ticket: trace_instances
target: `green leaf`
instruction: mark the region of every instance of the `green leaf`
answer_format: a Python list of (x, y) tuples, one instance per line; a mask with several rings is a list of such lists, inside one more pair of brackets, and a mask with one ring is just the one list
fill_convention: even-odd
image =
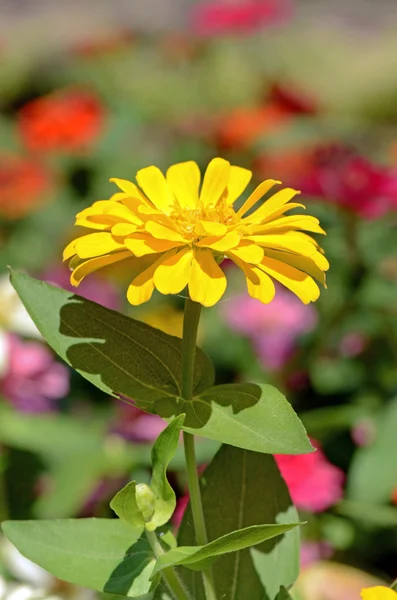
[[(288, 524), (299, 521), (297, 512), (291, 501), (287, 488), (272, 457), (268, 455), (248, 451), (224, 445), (220, 450), (202, 477), (201, 484), (204, 510), (210, 542), (235, 530), (268, 523)], [(282, 586), (288, 589), (294, 582), (299, 572), (299, 532), (297, 527), (281, 536), (263, 543), (256, 547), (220, 557), (214, 570), (216, 590), (218, 598), (261, 600), (275, 600)], [(189, 506), (183, 518), (178, 537), (179, 544), (185, 546), (196, 544), (191, 511)], [(200, 575), (184, 568), (180, 573), (190, 590), (195, 600), (205, 600)]]
[[(181, 366), (181, 339), (166, 334), (152, 327), (59, 288), (50, 285), (21, 273), (11, 271), (11, 281), (31, 317), (41, 333), (53, 349), (67, 362), (83, 376), (103, 391), (112, 395), (133, 398), (141, 408), (150, 410), (155, 401), (180, 396)], [(213, 384), (214, 374), (212, 363), (204, 353), (197, 349), (194, 376), (194, 393), (199, 393)]]
[(210, 388), (192, 401), (181, 400), (177, 403), (172, 399), (163, 401), (156, 404), (158, 414), (164, 418), (170, 418), (175, 412), (186, 413), (186, 419), (183, 429), (188, 432), (242, 448), (258, 452), (274, 454), (299, 454), (314, 451), (301, 422), (287, 399), (274, 386), (240, 383), (223, 385)]
[(177, 449), (179, 438), (185, 415), (181, 414), (172, 421), (159, 435), (152, 449), (152, 461), (153, 469), (150, 487), (153, 492), (155, 497), (154, 512), (152, 517), (146, 524), (146, 528), (151, 531), (164, 524), (171, 518), (176, 506), (176, 499), (175, 494), (167, 479), (166, 473), (167, 468)]
[(133, 528), (120, 519), (71, 519), (48, 521), (7, 521), (2, 524), (3, 532), (22, 554), (60, 579), (99, 591), (123, 595), (136, 598), (148, 593), (155, 584), (151, 584), (150, 579), (155, 561), (149, 545), (145, 537), (141, 537), (143, 528)]
[(378, 419), (376, 440), (370, 446), (357, 449), (354, 455), (349, 471), (347, 494), (349, 499), (357, 501), (365, 500), (365, 502), (371, 504), (388, 503), (395, 488), (397, 479), (397, 454), (395, 450), (397, 423), (397, 398), (386, 406)]
[(170, 551), (166, 554), (158, 558), (155, 566), (154, 573), (158, 572), (165, 568), (179, 565), (183, 565), (194, 570), (200, 570), (208, 568), (217, 558), (225, 554), (238, 551), (255, 545), (283, 534), (302, 523), (292, 523), (290, 524), (257, 525), (234, 531), (203, 546), (182, 546)]
[(286, 588), (282, 587), (280, 590), (279, 594), (277, 595), (276, 600), (292, 600), (292, 598)]
[(134, 527), (140, 528), (144, 528), (144, 519), (142, 513), (137, 504), (136, 497), (136, 482), (134, 481), (129, 483), (117, 493), (111, 501), (110, 506), (120, 519), (124, 520), (127, 523)]

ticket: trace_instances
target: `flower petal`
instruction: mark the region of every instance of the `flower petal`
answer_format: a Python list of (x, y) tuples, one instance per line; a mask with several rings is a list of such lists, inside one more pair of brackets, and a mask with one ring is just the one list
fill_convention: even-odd
[(128, 250), (94, 258), (84, 261), (73, 270), (70, 281), (73, 286), (77, 287), (86, 276), (96, 271), (113, 263), (118, 262), (131, 257), (131, 254)]
[(240, 195), (244, 192), (250, 181), (252, 177), (252, 172), (247, 169), (232, 165), (230, 168), (229, 181), (227, 187), (228, 191), (227, 202), (228, 205), (232, 205)]
[(146, 231), (147, 231), (153, 236), (158, 239), (163, 240), (175, 241), (184, 242), (184, 239), (178, 232), (171, 228), (154, 221), (148, 221), (145, 226)]
[(180, 206), (184, 208), (196, 208), (199, 198), (199, 190), (201, 175), (198, 165), (193, 160), (173, 165), (167, 170), (166, 179), (172, 191)]
[(135, 256), (140, 257), (150, 254), (162, 253), (182, 244), (179, 242), (158, 239), (147, 233), (135, 233), (133, 236), (124, 240), (124, 244)]
[(193, 251), (189, 246), (179, 251), (175, 250), (166, 257), (157, 268), (154, 275), (154, 283), (157, 290), (163, 294), (178, 294), (185, 288), (189, 281), (193, 255)]
[(139, 170), (136, 176), (139, 185), (154, 205), (160, 210), (167, 212), (174, 203), (174, 198), (168, 185), (165, 177), (159, 168), (154, 166), (150, 166), (143, 169)]
[(265, 304), (271, 303), (275, 295), (275, 286), (271, 278), (265, 273), (257, 267), (245, 263), (235, 256), (231, 256), (231, 258), (235, 263), (243, 272), (246, 278), (247, 288), (249, 295), (254, 298)]
[(113, 236), (120, 237), (124, 237), (132, 234), (137, 230), (137, 226), (133, 224), (127, 223), (121, 223), (119, 222), (112, 226), (111, 232)]
[(324, 271), (328, 270), (329, 264), (324, 257), (327, 264), (326, 268), (321, 268), (313, 261), (313, 256), (309, 257), (299, 255), (281, 251), (266, 249), (266, 256), (280, 261), (298, 269), (316, 279), (326, 287), (326, 277)]
[(289, 202), (293, 198), (301, 192), (292, 188), (284, 188), (276, 193), (267, 200), (253, 213), (247, 217), (247, 220), (252, 223), (260, 223), (269, 215), (273, 212)]
[(326, 234), (319, 224), (319, 220), (314, 217), (307, 215), (289, 215), (254, 227), (255, 234), (259, 234), (272, 232), (277, 233), (282, 233), (284, 232), (278, 230), (285, 230), (286, 233), (291, 230), (302, 230), (322, 234)]
[(206, 237), (195, 243), (195, 246), (200, 247), (206, 247), (218, 252), (226, 252), (226, 251), (236, 247), (240, 242), (241, 238), (237, 231), (232, 231), (227, 233), (224, 237), (220, 238), (216, 237)]
[(204, 206), (213, 205), (214, 207), (225, 191), (229, 182), (230, 166), (229, 162), (221, 158), (214, 158), (209, 164), (206, 170), (200, 195), (200, 199)]
[(200, 303), (204, 306), (209, 307), (217, 303), (224, 293), (227, 285), (226, 277), (214, 258), (212, 252), (206, 249), (196, 249), (193, 256), (192, 265), (189, 282), (189, 291), (191, 299), (196, 302)]
[(123, 192), (127, 194), (131, 197), (139, 197), (141, 196), (141, 192), (137, 186), (134, 183), (124, 179), (116, 178), (112, 178), (108, 181), (115, 183), (122, 191)]
[(280, 249), (304, 255), (305, 256), (312, 256), (316, 251), (316, 246), (308, 240), (295, 237), (292, 233), (276, 235), (278, 234), (262, 235), (256, 235), (248, 236), (247, 239), (255, 242), (259, 245), (265, 248), (273, 248)]
[(197, 235), (216, 236), (222, 236), (226, 234), (228, 230), (227, 226), (221, 223), (210, 221), (199, 220), (195, 227), (195, 232)]
[(233, 249), (228, 252), (228, 256), (233, 256), (238, 258), (245, 262), (253, 264), (259, 264), (262, 260), (264, 256), (264, 249), (249, 240), (241, 240), (240, 245)]
[(244, 203), (237, 213), (236, 217), (241, 217), (245, 214), (276, 184), (281, 184), (281, 182), (277, 180), (269, 179), (261, 183), (252, 193)]
[(164, 256), (163, 254), (158, 258), (154, 258), (153, 263), (136, 277), (129, 286), (127, 292), (127, 300), (132, 305), (137, 306), (150, 300), (154, 290), (154, 282), (153, 278), (156, 269), (160, 263)]
[(101, 256), (107, 254), (113, 253), (113, 252), (125, 249), (124, 244), (117, 242), (111, 234), (107, 232), (100, 232), (84, 236), (76, 240), (75, 250), (79, 258), (86, 259)]
[(305, 273), (283, 262), (267, 257), (265, 257), (261, 263), (260, 268), (293, 292), (305, 304), (307, 304), (318, 299), (320, 292), (319, 287), (311, 277)]
[(393, 590), (384, 586), (374, 586), (376, 587), (366, 588), (362, 589), (361, 596), (362, 600), (397, 600), (397, 593)]

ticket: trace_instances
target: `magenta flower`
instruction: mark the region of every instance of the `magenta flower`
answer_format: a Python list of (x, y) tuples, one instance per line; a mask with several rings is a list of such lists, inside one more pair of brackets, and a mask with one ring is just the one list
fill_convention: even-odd
[(120, 404), (117, 408), (118, 412), (114, 426), (112, 428), (112, 432), (122, 436), (129, 441), (141, 443), (155, 441), (160, 433), (164, 430), (167, 424), (163, 419), (156, 415), (146, 413), (133, 406), (125, 404)]
[[(80, 285), (78, 294), (83, 297), (111, 309), (116, 310), (120, 309), (120, 295), (116, 287), (103, 278), (94, 276), (86, 279)], [(70, 281), (70, 270), (64, 265), (57, 265), (47, 270), (42, 277), (45, 280), (54, 285), (61, 287), (76, 294), (76, 289), (71, 286)]]
[(7, 338), (8, 346), (8, 353), (7, 368), (0, 382), (0, 394), (20, 411), (34, 413), (53, 411), (56, 407), (56, 402), (67, 395), (69, 391), (69, 372), (67, 367), (55, 361), (51, 352), (47, 347), (36, 341), (24, 341), (14, 335), (9, 334)]
[(283, 366), (293, 353), (298, 338), (314, 329), (317, 321), (317, 311), (310, 305), (305, 305), (289, 292), (279, 289), (272, 303), (265, 305), (244, 294), (231, 299), (223, 305), (223, 315), (231, 329), (249, 338), (253, 345), (263, 365), (268, 369), (276, 370)]
[(389, 211), (397, 208), (397, 171), (373, 163), (349, 149), (335, 144), (330, 146), (318, 149), (310, 159), (306, 174), (296, 183), (304, 194), (322, 198), (334, 202), (364, 218), (371, 219), (379, 218)]
[(329, 462), (315, 441), (311, 440), (313, 445), (318, 448), (314, 453), (299, 455), (276, 455), (275, 459), (282, 475), (287, 485), (293, 502), (300, 509), (315, 512), (322, 512), (340, 500), (343, 495), (343, 488), (344, 474), (340, 469)]
[(290, 16), (291, 10), (291, 6), (289, 0), (212, 0), (212, 1), (201, 3), (194, 7), (191, 16), (192, 27), (195, 33), (201, 36), (213, 36), (225, 34), (242, 33), (249, 33), (261, 27), (266, 26), (273, 25), (283, 21)]
[(301, 545), (300, 554), (300, 565), (302, 569), (311, 565), (317, 562), (331, 558), (334, 552), (333, 548), (329, 542), (322, 540), (316, 541), (308, 540), (304, 540)]

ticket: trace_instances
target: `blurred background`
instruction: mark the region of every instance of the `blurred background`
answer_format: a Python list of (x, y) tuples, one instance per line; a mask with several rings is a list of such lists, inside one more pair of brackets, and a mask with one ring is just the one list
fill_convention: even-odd
[[(61, 261), (62, 248), (74, 235), (74, 215), (85, 206), (114, 193), (109, 177), (133, 179), (137, 169), (154, 163), (164, 169), (174, 162), (193, 159), (203, 167), (216, 154), (253, 170), (255, 183), (270, 176), (302, 190), (309, 213), (318, 216), (328, 234), (322, 243), (331, 264), (327, 289), (315, 305), (306, 306), (281, 287), (274, 301), (266, 307), (249, 298), (234, 266), (227, 266), (229, 285), (224, 301), (204, 311), (199, 342), (215, 362), (219, 382), (266, 381), (281, 388), (300, 415), (318, 451), (310, 456), (275, 457), (306, 525), (302, 530), (302, 573), (294, 594), (301, 600), (355, 600), (361, 587), (397, 578), (397, 6), (395, 1), (211, 0), (202, 3), (183, 0), (105, 1), (0, 0), (0, 519), (111, 516), (108, 503), (118, 488), (131, 478), (147, 481), (151, 443), (163, 426), (162, 420), (107, 398), (58, 361), (41, 339), (8, 282), (7, 264), (67, 289), (68, 271)], [(126, 281), (115, 271), (91, 276), (79, 289), (81, 295), (139, 318), (174, 335), (181, 335), (183, 298), (156, 297), (139, 310), (126, 305)], [(62, 584), (29, 563), (0, 537), (0, 600), (95, 597), (94, 593)], [(172, 481), (179, 498), (175, 528), (187, 502), (181, 452), (172, 463)], [(204, 465), (217, 449), (213, 442), (202, 440), (198, 444), (199, 461)]]

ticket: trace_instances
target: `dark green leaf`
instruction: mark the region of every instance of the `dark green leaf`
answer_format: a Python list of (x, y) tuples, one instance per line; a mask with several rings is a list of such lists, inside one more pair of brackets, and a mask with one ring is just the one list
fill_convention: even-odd
[[(181, 340), (161, 332), (150, 326), (103, 307), (64, 290), (50, 285), (17, 272), (12, 272), (11, 281), (30, 315), (41, 333), (56, 352), (83, 376), (106, 393), (135, 399), (142, 408), (150, 411), (154, 402), (166, 398), (173, 398), (180, 395), (181, 365)], [(212, 385), (214, 376), (212, 364), (205, 354), (197, 349), (194, 377), (194, 388), (196, 394)]]
[[(210, 542), (235, 530), (265, 523), (273, 523), (284, 524), (298, 521), (297, 511), (291, 502), (287, 488), (272, 457), (266, 455), (224, 445), (204, 473), (201, 484), (205, 517)], [(294, 583), (299, 571), (299, 530), (295, 529), (251, 549), (247, 549), (220, 557), (214, 570), (215, 581), (218, 598), (260, 600), (275, 600), (282, 586), (288, 589)], [(183, 519), (178, 538), (179, 545), (192, 545), (196, 543), (190, 507), (187, 508)], [(205, 600), (200, 575), (184, 569), (180, 571), (195, 600)]]
[(292, 598), (288, 592), (283, 586), (280, 590), (279, 594), (277, 595), (276, 600), (292, 600)]
[(274, 386), (244, 383), (218, 386), (209, 389), (190, 402), (181, 400), (177, 403), (171, 399), (156, 403), (157, 411), (163, 418), (169, 418), (176, 412), (187, 413), (183, 429), (191, 433), (257, 452), (276, 454), (299, 454), (314, 451), (302, 424), (287, 399)]
[(258, 544), (283, 534), (301, 524), (299, 523), (293, 523), (291, 524), (255, 525), (229, 533), (203, 546), (181, 546), (173, 550), (162, 556), (157, 560), (154, 572), (160, 571), (165, 568), (178, 565), (183, 565), (194, 570), (200, 570), (208, 568), (217, 558), (225, 554), (238, 551)]
[(22, 554), (60, 579), (100, 591), (132, 597), (138, 597), (148, 593), (152, 588), (150, 581), (154, 563), (153, 554), (145, 537), (141, 537), (142, 528), (138, 529), (132, 527), (121, 520), (109, 519), (67, 519), (50, 521), (7, 521), (2, 524), (3, 532)]

